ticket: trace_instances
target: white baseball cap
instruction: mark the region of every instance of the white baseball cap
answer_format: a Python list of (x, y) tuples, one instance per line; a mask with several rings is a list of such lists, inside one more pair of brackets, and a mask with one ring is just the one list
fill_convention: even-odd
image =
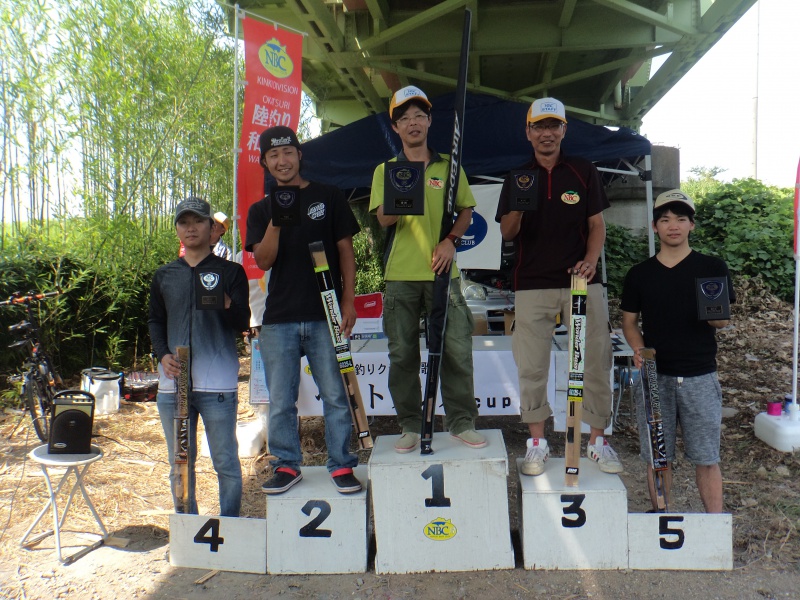
[(685, 204), (692, 210), (692, 213), (696, 212), (695, 210), (695, 206), (691, 198), (679, 189), (674, 189), (661, 193), (656, 199), (653, 206), (654, 210), (671, 203), (678, 202)]
[(565, 108), (562, 102), (554, 98), (548, 98), (536, 99), (530, 106), (527, 116), (527, 122), (532, 123), (549, 118), (553, 118), (561, 121), (567, 123), (565, 112)]
[(420, 100), (429, 110), (432, 106), (425, 93), (420, 89), (414, 86), (407, 86), (395, 92), (390, 102), (389, 111), (390, 119), (396, 108), (412, 100)]

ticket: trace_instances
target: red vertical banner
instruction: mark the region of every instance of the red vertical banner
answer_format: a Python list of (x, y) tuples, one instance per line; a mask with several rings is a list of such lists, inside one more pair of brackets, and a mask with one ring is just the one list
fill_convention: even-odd
[[(276, 26), (245, 17), (242, 22), (245, 50), (245, 96), (240, 143), (241, 152), (237, 169), (238, 222), (243, 248), (246, 237), (246, 220), (250, 206), (264, 196), (264, 172), (260, 164), (259, 135), (270, 127), (281, 125), (298, 130), (301, 102), (302, 70), (302, 35), (282, 29)], [(252, 253), (244, 252), (243, 263), (249, 279), (258, 279), (264, 274), (255, 264)]]
[(800, 225), (800, 162), (799, 160), (797, 169), (794, 202), (794, 245), (793, 247), (795, 260), (800, 260), (800, 254), (798, 246), (798, 240)]

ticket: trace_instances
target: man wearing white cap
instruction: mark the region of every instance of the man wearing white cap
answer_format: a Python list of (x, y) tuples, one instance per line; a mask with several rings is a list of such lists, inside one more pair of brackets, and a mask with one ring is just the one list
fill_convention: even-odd
[(396, 91), (390, 103), (389, 113), (393, 129), (401, 139), (403, 150), (393, 161), (406, 160), (424, 162), (424, 215), (384, 215), (384, 163), (376, 167), (371, 188), (370, 211), (388, 231), (384, 258), (386, 287), (383, 322), (389, 345), (389, 387), (402, 433), (394, 449), (400, 453), (412, 452), (419, 442), (422, 423), (420, 382), (419, 321), (421, 314), (431, 310), (435, 275), (453, 266), (441, 367), (441, 388), (445, 414), (445, 425), (452, 436), (471, 448), (481, 448), (487, 445), (485, 437), (474, 429), (478, 413), (474, 392), (472, 350), (473, 321), (460, 289), (459, 272), (455, 264), (457, 246), (470, 224), (475, 200), (462, 168), (455, 205), (457, 217), (449, 235), (440, 242), (440, 229), (444, 212), (444, 196), (449, 166), (448, 156), (440, 154), (427, 145), (428, 130), (431, 124), (431, 104), (424, 92), (412, 85)]
[(223, 212), (216, 212), (213, 216), (214, 221), (212, 226), (211, 237), (211, 245), (213, 254), (227, 260), (232, 260), (233, 256), (231, 248), (220, 238), (227, 232), (229, 225), (229, 219)]
[[(721, 259), (696, 252), (689, 246), (689, 233), (694, 230), (695, 206), (690, 197), (677, 188), (660, 194), (654, 203), (652, 227), (661, 241), (659, 254), (631, 268), (625, 278), (621, 303), (624, 335), (634, 352), (634, 365), (642, 368), (641, 348), (650, 346), (656, 350), (657, 378), (668, 465), (664, 490), (668, 499), (671, 483), (671, 464), (675, 459), (676, 426), (680, 423), (686, 458), (695, 465), (698, 490), (707, 513), (720, 513), (723, 509), (723, 491), (719, 452), (722, 396), (716, 370), (716, 329), (726, 326), (730, 320), (698, 320), (697, 279), (725, 277), (729, 302), (736, 301), (727, 265)], [(642, 393), (640, 388), (636, 394), (642, 460), (650, 465), (649, 454), (650, 439)], [(648, 466), (648, 482), (653, 511), (657, 510), (652, 466)]]
[(534, 171), (538, 194), (536, 209), (523, 211), (510, 210), (515, 178), (507, 177), (503, 185), (496, 215), (503, 239), (516, 241), (516, 260), (513, 274), (515, 291), (515, 328), (512, 341), (512, 348), (519, 375), (521, 418), (529, 427), (530, 436), (521, 470), (524, 475), (540, 475), (544, 470), (550, 450), (544, 435), (544, 421), (552, 415), (546, 392), (550, 361), (551, 339), (558, 314), (564, 323), (568, 322), (571, 310), (571, 273), (576, 273), (587, 280), (587, 336), (583, 421), (591, 427), (587, 454), (606, 473), (622, 472), (622, 465), (602, 432), (610, 425), (612, 413), (612, 392), (610, 382), (612, 358), (608, 313), (597, 268), (605, 238), (605, 225), (602, 213), (609, 205), (598, 171), (589, 160), (565, 155), (561, 150), (561, 143), (568, 131), (564, 105), (556, 98), (543, 98), (533, 102), (527, 114), (525, 134), (533, 149), (533, 158), (519, 169)]

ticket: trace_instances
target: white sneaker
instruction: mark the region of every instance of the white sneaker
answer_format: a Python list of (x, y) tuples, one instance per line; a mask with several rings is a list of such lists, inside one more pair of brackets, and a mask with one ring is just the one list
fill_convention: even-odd
[(543, 473), (544, 469), (545, 463), (549, 455), (549, 447), (546, 439), (542, 438), (529, 438), (527, 441), (527, 452), (521, 467), (521, 472), (525, 475), (535, 476)]
[(602, 472), (614, 474), (623, 472), (623, 467), (616, 452), (612, 449), (607, 440), (602, 436), (597, 436), (595, 444), (587, 444), (587, 454), (588, 458), (598, 463), (599, 467)]

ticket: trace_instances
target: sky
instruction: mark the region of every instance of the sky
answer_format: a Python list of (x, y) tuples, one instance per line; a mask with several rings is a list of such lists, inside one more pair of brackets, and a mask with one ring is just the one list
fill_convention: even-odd
[[(681, 181), (692, 175), (689, 170), (694, 167), (716, 167), (727, 169), (716, 178), (724, 181), (755, 176), (766, 184), (794, 188), (800, 152), (800, 0), (759, 0), (656, 105), (644, 118), (641, 131), (652, 143), (680, 148)], [(756, 122), (758, 131), (757, 153), (753, 153)], [(757, 155), (757, 171), (754, 171), (754, 154)]]

